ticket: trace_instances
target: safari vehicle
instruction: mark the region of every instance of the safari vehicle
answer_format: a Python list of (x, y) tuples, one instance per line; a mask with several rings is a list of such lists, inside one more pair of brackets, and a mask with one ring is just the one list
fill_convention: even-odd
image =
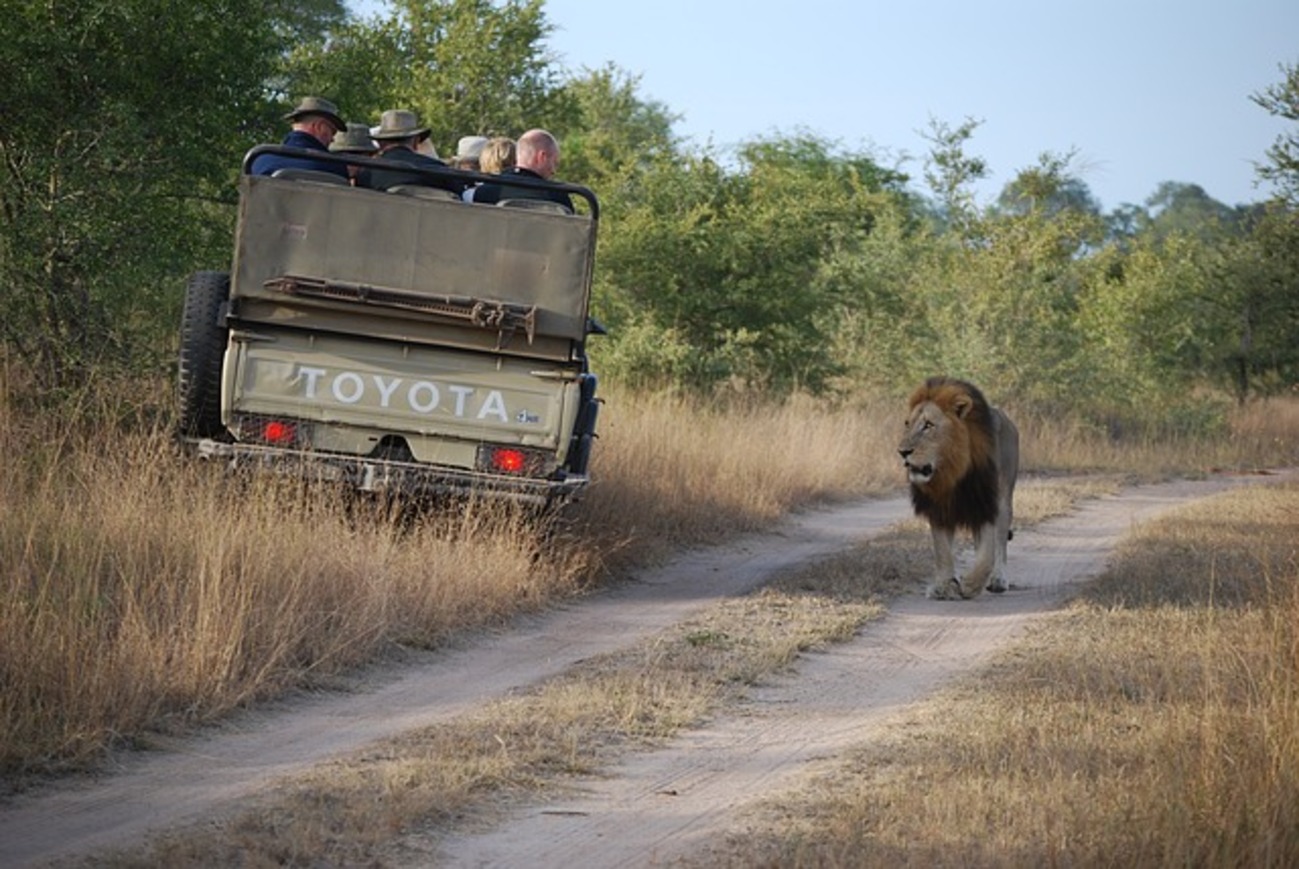
[[(596, 376), (588, 370), (585, 346), (588, 335), (602, 331), (588, 313), (599, 209), (595, 194), (582, 186), (538, 181), (533, 187), (562, 190), (579, 202), (576, 214), (554, 204), (524, 197), (484, 206), (426, 186), (404, 186), (385, 192), (354, 187), (328, 173), (286, 168), (269, 177), (250, 174), (253, 159), (266, 152), (380, 168), (393, 164), (351, 155), (320, 154), (278, 145), (261, 145), (246, 154), (239, 183), (240, 203), (231, 270), (195, 273), (188, 281), (181, 327), (178, 385), (180, 435), (199, 456), (239, 467), (304, 473), (348, 484), (360, 490), (431, 495), (472, 491), (546, 506), (569, 501), (585, 487), (597, 414)], [(418, 174), (479, 181), (495, 179), (451, 169), (410, 169)]]

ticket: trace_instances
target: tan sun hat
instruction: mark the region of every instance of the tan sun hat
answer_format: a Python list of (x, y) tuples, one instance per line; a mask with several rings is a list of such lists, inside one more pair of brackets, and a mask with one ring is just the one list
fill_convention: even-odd
[(329, 146), (330, 152), (338, 152), (372, 154), (378, 150), (378, 146), (371, 136), (369, 127), (362, 123), (347, 123), (347, 130), (337, 132)]
[(283, 116), (285, 120), (294, 121), (306, 116), (315, 115), (324, 117), (331, 121), (337, 130), (344, 130), (347, 126), (339, 113), (337, 106), (329, 100), (314, 96), (307, 96), (292, 110)]
[(382, 112), (379, 126), (371, 130), (372, 137), (377, 140), (404, 139), (413, 137), (422, 138), (427, 137), (430, 129), (426, 127), (420, 127), (417, 115), (413, 111), (402, 109), (392, 109)]

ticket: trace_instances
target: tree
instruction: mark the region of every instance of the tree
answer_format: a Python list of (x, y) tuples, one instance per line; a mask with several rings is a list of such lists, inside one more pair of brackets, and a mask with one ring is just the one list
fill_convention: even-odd
[(618, 220), (603, 230), (599, 265), (599, 312), (613, 327), (612, 347), (598, 350), (626, 380), (707, 389), (726, 383), (757, 391), (825, 390), (842, 368), (834, 357), (831, 336), (855, 291), (850, 270), (837, 266), (859, 251), (879, 212), (893, 207), (896, 194), (880, 189), (880, 178), (890, 175), (864, 155), (838, 155), (829, 144), (806, 135), (754, 142), (741, 148), (739, 169), (728, 170), (709, 154), (661, 160), (633, 177), (614, 199)]
[(1146, 229), (1159, 239), (1179, 234), (1210, 241), (1237, 230), (1240, 214), (1232, 208), (1214, 199), (1199, 185), (1164, 180), (1145, 202), (1151, 218)]
[(344, 0), (283, 0), (273, 5), (278, 7), (274, 22), (288, 45), (297, 45), (308, 42), (317, 42), (324, 39), (348, 20), (349, 12)]
[[(1271, 182), (1277, 187), (1277, 196), (1292, 206), (1299, 206), (1299, 126), (1280, 135), (1266, 153), (1267, 161), (1257, 166), (1256, 171), (1261, 179)], [(1272, 115), (1299, 123), (1299, 64), (1289, 65), (1284, 64), (1279, 67), (1283, 75), (1283, 80), (1252, 96), (1253, 101)]]
[(1098, 376), (1097, 394), (1107, 395), (1115, 406), (1126, 400), (1132, 413), (1162, 414), (1171, 419), (1186, 418), (1207, 385), (1221, 389), (1239, 401), (1284, 390), (1299, 380), (1299, 350), (1293, 338), (1299, 328), (1299, 229), (1290, 213), (1276, 204), (1270, 209), (1245, 214), (1231, 231), (1208, 231), (1217, 221), (1192, 223), (1195, 231), (1141, 232), (1127, 240), (1123, 247), (1104, 251), (1106, 280), (1091, 282), (1080, 319), (1089, 341), (1091, 363)]
[(973, 183), (988, 176), (989, 170), (984, 159), (966, 154), (967, 145), (981, 121), (968, 118), (955, 128), (943, 122), (931, 118), (928, 132), (923, 137), (932, 144), (926, 159), (924, 176), (928, 186), (938, 198), (944, 222), (964, 236), (974, 233), (979, 218), (972, 188)]
[(1148, 228), (1150, 221), (1150, 216), (1143, 206), (1131, 203), (1122, 203), (1105, 216), (1108, 237), (1124, 244), (1134, 236)]
[(553, 131), (563, 138), (563, 175), (565, 179), (585, 184), (601, 192), (612, 189), (630, 175), (650, 167), (659, 160), (677, 158), (677, 140), (671, 127), (680, 118), (660, 102), (643, 98), (638, 92), (640, 78), (626, 73), (610, 63), (598, 70), (588, 70), (563, 86), (577, 108), (571, 126)]
[(282, 47), (275, 24), (281, 4), (236, 0), (196, 4), (167, 0), (66, 0), (57, 4), (25, 1), (9, 5), (0, 20), (0, 163), (0, 341), (23, 356), (41, 385), (51, 387), (80, 383), (98, 361), (130, 358), (134, 334), (158, 328), (160, 312), (177, 310), (164, 291), (195, 259), (221, 250), (228, 261), (231, 187), (251, 121), (263, 116), (260, 89)]
[(1293, 388), (1299, 381), (1299, 309), (1299, 227), (1294, 212), (1277, 205), (1261, 214), (1247, 237), (1232, 240), (1226, 247), (1221, 277), (1225, 287), (1222, 318), (1228, 331), (1218, 353), (1217, 380), (1229, 388), (1240, 403), (1256, 394), (1268, 395)]
[(1187, 235), (1175, 234), (1161, 240), (1149, 234), (1139, 234), (1123, 252), (1107, 251), (1105, 255), (1122, 259), (1122, 268), (1109, 267), (1107, 279), (1093, 281), (1083, 296), (1078, 321), (1087, 341), (1089, 363), (1094, 379), (1089, 397), (1094, 405), (1133, 419), (1169, 413), (1169, 403), (1191, 394), (1195, 385), (1212, 376), (1214, 348), (1222, 345), (1228, 325), (1214, 273), (1215, 251)]
[(1037, 165), (1023, 170), (1002, 189), (997, 201), (998, 208), (1008, 214), (1023, 215), (1034, 211), (1053, 217), (1069, 210), (1081, 214), (1100, 215), (1100, 206), (1085, 182), (1070, 170), (1077, 151), (1071, 151), (1063, 156), (1045, 152), (1041, 154)]

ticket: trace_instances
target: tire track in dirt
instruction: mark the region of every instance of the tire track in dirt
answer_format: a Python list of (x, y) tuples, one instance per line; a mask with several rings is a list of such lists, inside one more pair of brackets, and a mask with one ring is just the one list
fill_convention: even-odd
[(451, 866), (614, 867), (666, 865), (688, 859), (700, 860), (727, 836), (744, 834), (745, 810), (760, 799), (773, 796), (852, 747), (866, 742), (917, 702), (960, 674), (971, 672), (1012, 641), (1034, 620), (1058, 608), (1079, 584), (1101, 572), (1112, 548), (1129, 529), (1174, 506), (1261, 478), (1224, 477), (1143, 487), (1088, 503), (1073, 514), (1016, 532), (1009, 567), (1012, 589), (1004, 595), (985, 595), (968, 602), (928, 601), (918, 593), (896, 601), (885, 619), (867, 625), (854, 641), (803, 657), (792, 673), (754, 691), (742, 712), (681, 736), (662, 750), (632, 756), (602, 779), (584, 782), (581, 796), (559, 803), (526, 808), (490, 832), (455, 837), (437, 844), (409, 841), (410, 862)]

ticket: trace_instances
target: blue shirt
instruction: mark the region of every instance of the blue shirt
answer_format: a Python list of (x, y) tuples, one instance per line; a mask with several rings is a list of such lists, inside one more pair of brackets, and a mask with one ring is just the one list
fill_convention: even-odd
[[(314, 160), (310, 158), (273, 154), (262, 154), (255, 158), (251, 167), (251, 175), (270, 175), (280, 168), (295, 168), (326, 172), (347, 179), (348, 175), (346, 165)], [(282, 144), (286, 146), (329, 153), (328, 148), (307, 132), (293, 129), (285, 138)]]

